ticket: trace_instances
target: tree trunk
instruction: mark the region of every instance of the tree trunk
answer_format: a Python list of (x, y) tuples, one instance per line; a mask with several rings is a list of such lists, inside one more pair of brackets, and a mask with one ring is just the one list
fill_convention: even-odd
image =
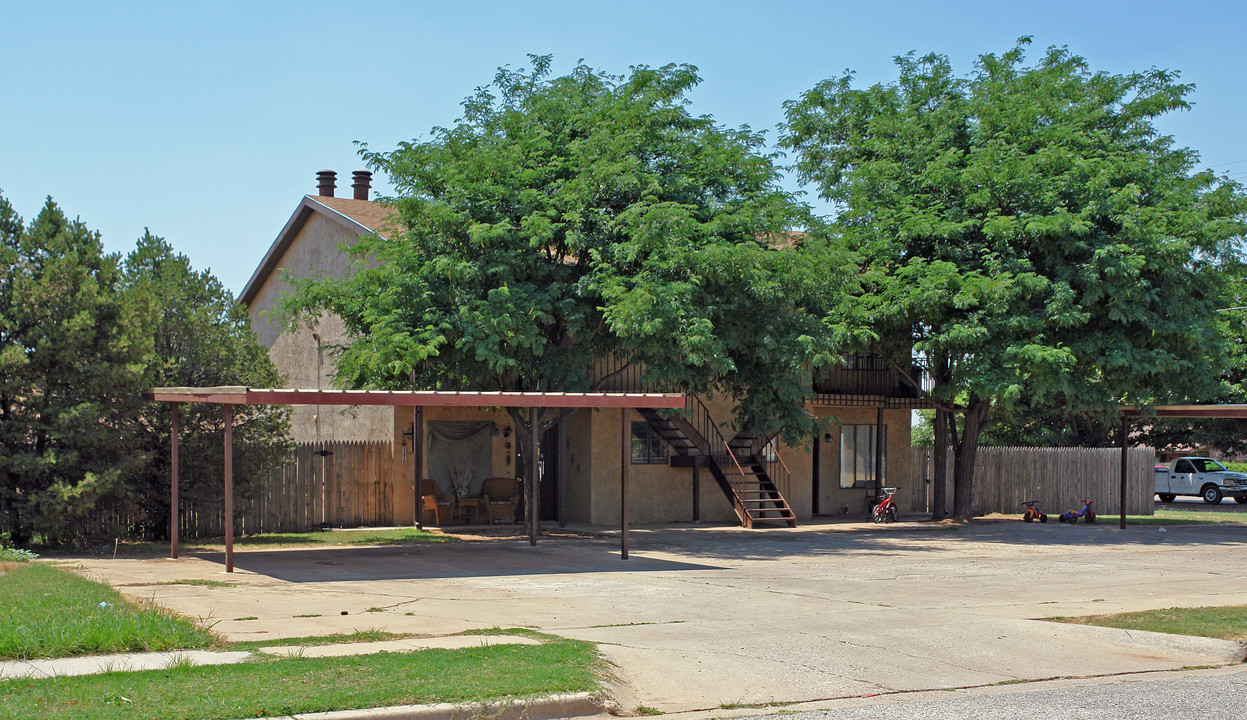
[[(531, 542), (535, 542), (538, 531), (537, 519), (539, 515), (539, 508), (535, 507), (537, 500), (537, 488), (539, 456), (534, 451), (534, 437), (540, 438), (542, 424), (548, 413), (534, 407), (525, 412), (520, 408), (507, 408), (515, 430), (515, 441), (517, 457), (522, 454), (524, 461), (522, 472), (517, 472), (517, 476), (522, 476), (525, 484), (523, 489), (526, 511), (526, 523)], [(517, 471), (521, 470), (517, 462)]]
[(947, 501), (946, 497), (947, 475), (948, 427), (946, 410), (937, 407), (933, 423), (934, 434), (932, 486), (931, 493), (931, 514), (932, 520), (938, 521), (947, 517)]
[[(949, 441), (949, 416), (947, 410), (937, 403), (933, 425), (934, 437), (932, 490), (930, 495), (932, 519), (938, 521), (948, 517), (947, 486), (947, 457)], [(948, 359), (941, 357), (935, 361), (933, 366), (931, 395), (939, 403), (945, 401), (938, 396), (947, 381), (949, 370)]]
[(972, 395), (970, 401), (963, 414), (963, 425), (960, 439), (955, 448), (954, 467), (954, 517), (959, 520), (970, 520), (973, 516), (973, 475), (980, 434), (986, 422), (990, 401)]

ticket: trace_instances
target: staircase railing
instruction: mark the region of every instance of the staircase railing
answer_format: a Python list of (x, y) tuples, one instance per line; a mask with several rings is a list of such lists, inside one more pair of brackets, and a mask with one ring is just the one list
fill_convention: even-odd
[(786, 498), (790, 496), (791, 484), (791, 473), (778, 450), (778, 436), (773, 436), (757, 453), (757, 457), (762, 463), (768, 476), (782, 495)]
[(608, 392), (662, 392), (644, 379), (644, 367), (633, 362), (625, 355), (611, 354), (595, 359), (591, 373), (595, 391)]
[[(729, 447), (726, 439), (706, 407), (697, 396), (687, 393), (684, 413), (686, 419), (695, 431), (705, 439), (711, 449), (710, 456), (723, 467), (727, 467), (729, 456), (735, 463), (735, 457)], [(722, 453), (716, 451), (720, 448), (724, 449)]]

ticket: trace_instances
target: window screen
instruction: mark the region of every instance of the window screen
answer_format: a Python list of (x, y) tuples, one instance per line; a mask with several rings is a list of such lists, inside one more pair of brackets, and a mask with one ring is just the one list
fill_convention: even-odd
[[(842, 425), (840, 463), (840, 487), (847, 488), (873, 486), (875, 471), (875, 449), (877, 426), (873, 424)], [(886, 477), (886, 426), (884, 426), (882, 440), (883, 458), (882, 477)]]

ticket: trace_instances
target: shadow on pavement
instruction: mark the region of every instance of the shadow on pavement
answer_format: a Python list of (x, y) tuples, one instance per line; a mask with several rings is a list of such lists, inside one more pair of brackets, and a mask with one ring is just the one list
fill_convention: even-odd
[[(290, 582), (318, 582), (486, 577), (504, 576), (596, 573), (658, 572), (723, 570), (728, 568), (718, 566), (635, 556), (626, 561), (621, 560), (617, 548), (599, 541), (575, 540), (558, 543), (548, 540), (534, 548), (520, 542), (463, 543), (272, 550), (250, 550), (234, 553), (234, 568)], [(224, 565), (224, 552), (195, 552), (193, 558)]]

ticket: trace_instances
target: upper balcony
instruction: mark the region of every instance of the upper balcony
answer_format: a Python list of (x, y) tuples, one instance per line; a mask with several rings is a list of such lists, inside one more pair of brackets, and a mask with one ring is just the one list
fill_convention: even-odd
[[(874, 354), (859, 354), (845, 357), (840, 365), (820, 371), (814, 379), (813, 392), (809, 401), (811, 405), (827, 405), (899, 408), (914, 408), (925, 407), (926, 403), (918, 389), (905, 379), (881, 356)], [(921, 377), (921, 371), (915, 367), (912, 371), (915, 377)]]

